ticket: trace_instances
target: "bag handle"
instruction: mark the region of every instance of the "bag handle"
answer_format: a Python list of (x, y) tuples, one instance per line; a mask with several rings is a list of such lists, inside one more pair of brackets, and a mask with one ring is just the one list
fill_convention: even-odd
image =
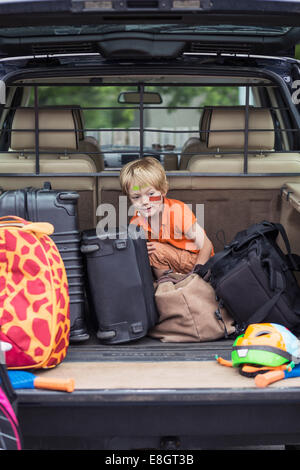
[(176, 284), (182, 281), (188, 277), (193, 274), (198, 274), (202, 279), (207, 280), (205, 276), (206, 275), (206, 271), (205, 267), (203, 270), (204, 265), (198, 264), (194, 266), (193, 270), (192, 270), (187, 273), (175, 273), (171, 271), (166, 271), (161, 278), (158, 279), (157, 284), (159, 284), (165, 282), (171, 282), (174, 284)]
[(286, 256), (285, 254), (287, 260), (290, 265), (290, 269), (296, 271), (300, 271), (300, 259), (299, 255), (292, 253), (289, 241), (284, 227), (279, 223), (274, 223), (274, 225), (278, 230), (284, 242), (287, 252)]
[(26, 232), (31, 231), (31, 232), (40, 233), (47, 235), (50, 235), (54, 233), (54, 226), (51, 224), (47, 222), (32, 222), (22, 227), (22, 230)]
[(27, 221), (17, 216), (0, 217), (0, 227), (9, 227), (13, 226), (18, 227), (23, 231), (28, 232), (42, 233), (43, 234), (49, 235), (53, 234), (54, 230), (54, 226), (47, 222), (35, 222)]
[(259, 323), (263, 322), (266, 317), (271, 310), (276, 304), (279, 300), (284, 291), (284, 289), (283, 289), (279, 291), (264, 304), (255, 312), (251, 315), (247, 322), (248, 324), (253, 323)]
[(10, 215), (6, 216), (1, 216), (0, 219), (0, 224), (2, 220), (3, 221), (7, 221), (12, 220), (19, 221), (23, 223), (29, 223), (26, 220), (21, 217), (14, 215)]
[(174, 284), (176, 284), (180, 282), (190, 276), (193, 272), (193, 271), (190, 272), (185, 274), (183, 273), (166, 272), (163, 276), (158, 279), (157, 282), (158, 285), (167, 282), (171, 282)]
[(274, 225), (281, 235), (282, 238), (284, 242), (285, 246), (287, 250), (288, 255), (291, 255), (291, 250), (289, 241), (285, 230), (282, 224), (278, 223), (274, 223), (273, 225)]

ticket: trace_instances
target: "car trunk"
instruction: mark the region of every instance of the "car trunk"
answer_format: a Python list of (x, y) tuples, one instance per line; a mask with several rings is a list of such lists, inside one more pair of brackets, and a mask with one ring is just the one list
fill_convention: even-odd
[[(152, 155), (164, 164), (169, 184), (168, 197), (186, 202), (200, 217), (217, 253), (230, 242), (237, 232), (264, 220), (283, 223), (294, 253), (300, 253), (299, 105), (292, 100), (294, 80), (299, 79), (299, 65), (294, 59), (294, 47), (300, 36), (298, 2), (221, 1), (125, 1), (123, 2), (97, 1), (1, 2), (0, 6), (2, 127), (0, 161), (0, 186), (3, 192), (31, 186), (41, 188), (48, 180), (54, 188), (79, 192), (78, 213), (79, 231), (94, 228), (103, 215), (96, 208), (109, 203), (115, 209), (116, 221), (120, 220), (120, 167), (131, 159)], [(234, 447), (243, 445), (298, 444), (300, 411), (299, 396), (300, 379), (284, 380), (265, 389), (256, 388), (253, 378), (242, 376), (237, 369), (223, 367), (216, 362), (216, 355), (230, 360), (233, 338), (199, 343), (163, 343), (148, 336), (128, 343), (109, 345), (99, 341), (92, 308), (86, 304), (86, 320), (90, 336), (87, 341), (70, 343), (65, 361), (52, 370), (36, 371), (37, 375), (45, 377), (75, 378), (75, 390), (71, 393), (37, 390), (18, 390), (18, 414), (26, 449), (136, 449), (183, 450)], [(65, 119), (55, 121), (59, 132), (42, 148), (43, 128), (40, 124), (39, 109), (73, 112), (77, 145), (67, 149), (53, 145), (65, 129)], [(245, 137), (241, 146), (208, 145), (208, 129), (201, 117), (212, 108), (225, 108), (223, 123), (231, 122), (233, 108), (242, 108), (242, 120), (230, 129), (221, 126), (213, 131), (221, 134), (238, 132)], [(268, 128), (265, 120), (257, 127), (267, 143), (269, 134), (275, 137), (272, 145), (253, 145), (250, 138), (259, 121), (248, 131), (253, 106), (257, 112), (270, 110), (274, 127)], [(28, 117), (19, 124), (20, 139), (12, 145), (11, 137), (19, 133), (13, 125), (15, 112), (23, 108), (33, 111), (27, 133), (34, 133), (33, 144), (23, 145)], [(105, 101), (111, 87), (138, 95), (139, 101), (125, 104)], [(169, 105), (145, 103), (146, 92), (161, 91), (166, 87), (174, 90)], [(89, 91), (101, 87), (106, 90), (99, 102), (92, 98), (76, 101), (76, 86)], [(84, 140), (87, 129), (90, 137), (100, 132), (102, 144), (109, 132), (117, 131), (105, 148), (90, 146), (92, 139)], [(215, 98), (213, 90), (217, 88), (239, 87), (239, 93), (226, 94), (223, 101)], [(165, 113), (167, 107), (185, 112), (180, 128), (173, 127), (174, 115)], [(203, 87), (207, 92), (208, 100), (192, 101), (188, 92)], [(73, 87), (66, 100), (55, 97), (52, 92), (69, 86)], [(81, 123), (79, 112), (97, 112), (88, 126)], [(187, 143), (181, 139), (160, 139), (160, 134), (187, 136)], [(111, 109), (114, 114), (110, 121), (96, 121), (101, 113), (108, 114)], [(118, 119), (131, 109), (136, 113), (130, 122)], [(152, 120), (145, 114), (156, 109), (157, 115)], [(181, 98), (178, 90), (187, 88), (188, 93)], [(139, 135), (132, 146), (131, 135)], [(236, 134), (230, 137), (235, 144)]]
[[(210, 448), (218, 447), (217, 440), (222, 437), (222, 445), (269, 444), (296, 443), (298, 438), (296, 427), (291, 425), (300, 379), (295, 379), (272, 385), (267, 391), (256, 387), (253, 378), (241, 376), (238, 370), (220, 366), (215, 359), (216, 354), (230, 360), (233, 338), (201, 343), (163, 343), (147, 336), (139, 340), (126, 343), (111, 345), (100, 342), (96, 334), (97, 328), (91, 308), (87, 304), (86, 319), (90, 337), (87, 341), (70, 344), (65, 360), (53, 370), (36, 371), (37, 375), (45, 377), (75, 378), (75, 389), (71, 394), (37, 390), (18, 390), (19, 414), (26, 448), (54, 449), (65, 448), (75, 449), (88, 448), (117, 449), (139, 448), (174, 449)], [(180, 151), (189, 161), (181, 160), (187, 167), (173, 169), (174, 158), (178, 161), (176, 148), (164, 147), (157, 152), (162, 154), (169, 185), (168, 196), (190, 204), (196, 214), (199, 208), (205, 229), (217, 252), (223, 249), (236, 233), (254, 223), (264, 220), (284, 223), (293, 251), (300, 253), (298, 232), (299, 228), (300, 186), (299, 182), (297, 140), (290, 137), (288, 124), (281, 119), (280, 135), (285, 136), (276, 152), (251, 150), (251, 146), (236, 150), (198, 148), (201, 131), (196, 144), (196, 150)], [(65, 189), (79, 192), (78, 218), (80, 231), (97, 226), (97, 220), (95, 216), (97, 205), (110, 204), (116, 209), (116, 220), (119, 220), (119, 198), (121, 194), (118, 168), (109, 167), (97, 169), (91, 163), (102, 151), (88, 152), (81, 147), (80, 160), (69, 151), (22, 148), (25, 136), (24, 125), (29, 120), (22, 120), (9, 142), (11, 148), (4, 148), (9, 143), (4, 139), (2, 159), (1, 185), (4, 191), (30, 186), (41, 187), (45, 181), (51, 181), (53, 189)], [(53, 106), (38, 101), (38, 87), (46, 84), (36, 81), (33, 87), (30, 78), (24, 87), (32, 86), (33, 96), (31, 103), (33, 111), (39, 106), (48, 112)], [(140, 132), (133, 159), (157, 151), (151, 145), (146, 149)], [(261, 92), (274, 89), (268, 77), (259, 77)], [(12, 126), (10, 111), (16, 103), (8, 102), (5, 126)], [(43, 166), (55, 159), (54, 173), (46, 172)], [(224, 75), (217, 84), (230, 86), (233, 80)], [(70, 100), (55, 108), (61, 113), (61, 108), (76, 108)], [(16, 108), (28, 103), (28, 94), (24, 93)], [(281, 421), (271, 418), (281, 404)], [(143, 129), (144, 121), (139, 118), (133, 132)], [(66, 125), (65, 120), (54, 122), (62, 131)], [(282, 106), (276, 101), (271, 105), (277, 113)], [(87, 174), (74, 164), (87, 165)], [(42, 129), (38, 138), (41, 145), (45, 137)], [(64, 79), (56, 88), (61, 89), (69, 81)], [(133, 156), (126, 147), (121, 156)], [(233, 170), (218, 166), (228, 163), (233, 166)], [(77, 134), (85, 129), (77, 122)], [(286, 404), (282, 407), (282, 383)], [(250, 110), (248, 99), (241, 104)], [(256, 419), (262, 412), (265, 416), (263, 421)], [(139, 84), (138, 92), (142, 95), (144, 88)], [(253, 171), (252, 165), (258, 165), (259, 171)], [(104, 104), (102, 112), (107, 112), (109, 107)], [(262, 129), (270, 132), (263, 121)], [(197, 168), (204, 162), (205, 170)], [(206, 166), (214, 163), (213, 171)], [(292, 128), (297, 128), (297, 116)], [(268, 420), (272, 420), (272, 430), (268, 424)]]
[[(123, 344), (107, 345), (100, 342), (93, 331), (89, 340), (81, 344), (72, 344), (63, 363), (54, 369), (46, 371), (36, 371), (39, 377), (70, 378), (75, 379), (75, 390), (71, 393), (19, 390), (19, 418), (22, 423), (26, 449), (104, 449), (109, 450), (158, 448), (163, 451), (193, 449), (233, 448), (252, 445), (257, 446), (298, 444), (298, 437), (295, 416), (298, 412), (298, 395), (300, 380), (296, 378), (276, 383), (266, 389), (258, 389), (253, 378), (241, 375), (238, 370), (219, 365), (215, 358), (219, 356), (230, 360), (233, 338), (200, 343), (164, 343), (149, 337)], [(250, 224), (265, 219), (283, 223), (289, 237), (293, 251), (299, 253), (300, 185), (297, 181), (272, 190), (205, 190), (204, 194), (210, 197), (213, 192), (212, 202), (224, 210), (224, 204), (232, 210), (226, 210), (225, 232), (228, 236)], [(216, 209), (216, 218), (210, 219), (209, 229), (214, 230), (219, 226), (221, 215)], [(260, 211), (246, 212), (250, 215), (245, 216), (245, 208), (254, 204), (259, 205)], [(176, 195), (185, 200), (185, 192), (177, 190)], [(243, 215), (237, 223), (236, 213)]]

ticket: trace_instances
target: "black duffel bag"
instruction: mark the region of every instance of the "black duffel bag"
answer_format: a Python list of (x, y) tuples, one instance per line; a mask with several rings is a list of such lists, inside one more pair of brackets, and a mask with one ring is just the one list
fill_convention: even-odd
[[(247, 229), (238, 233), (229, 245), (215, 255), (204, 265), (197, 265), (198, 272), (214, 287), (220, 307), (224, 306), (236, 322), (237, 330), (241, 332), (251, 323), (273, 322), (283, 325), (295, 333), (300, 333), (300, 288), (293, 271), (300, 271), (300, 256), (291, 253), (289, 241), (284, 228), (281, 224), (264, 221), (258, 224), (254, 224)], [(281, 250), (277, 243), (278, 234), (282, 236), (286, 249), (286, 254)]]

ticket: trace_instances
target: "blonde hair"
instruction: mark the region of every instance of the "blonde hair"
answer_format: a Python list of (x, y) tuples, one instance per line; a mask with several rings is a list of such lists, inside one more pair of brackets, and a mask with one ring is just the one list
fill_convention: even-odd
[(158, 160), (152, 157), (143, 157), (143, 158), (130, 162), (123, 167), (120, 173), (120, 180), (121, 188), (124, 194), (129, 195), (130, 190), (133, 185), (142, 186), (148, 185), (153, 187), (163, 193), (167, 193), (168, 188), (168, 184), (164, 168)]

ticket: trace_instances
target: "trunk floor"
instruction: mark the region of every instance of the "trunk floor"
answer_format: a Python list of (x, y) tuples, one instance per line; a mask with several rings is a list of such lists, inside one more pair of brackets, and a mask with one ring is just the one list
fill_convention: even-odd
[[(37, 376), (57, 378), (73, 378), (75, 382), (75, 390), (132, 389), (148, 390), (153, 389), (200, 389), (257, 388), (253, 378), (241, 376), (237, 369), (219, 365), (216, 361), (164, 361), (158, 362), (108, 361), (102, 362), (92, 361), (64, 362), (53, 369), (35, 372)], [(300, 378), (286, 379), (268, 386), (274, 388), (300, 387)]]
[[(115, 345), (104, 345), (93, 337), (88, 343), (71, 345), (63, 362), (53, 369), (33, 371), (38, 376), (53, 378), (73, 378), (75, 382), (75, 390), (114, 390), (193, 389), (217, 389), (244, 388), (257, 389), (253, 378), (242, 376), (236, 368), (222, 366), (215, 361), (215, 354), (230, 360), (233, 340), (229, 339), (203, 343), (163, 343), (148, 337), (146, 337), (134, 342)], [(269, 386), (275, 388), (300, 387), (300, 377), (280, 381)]]

